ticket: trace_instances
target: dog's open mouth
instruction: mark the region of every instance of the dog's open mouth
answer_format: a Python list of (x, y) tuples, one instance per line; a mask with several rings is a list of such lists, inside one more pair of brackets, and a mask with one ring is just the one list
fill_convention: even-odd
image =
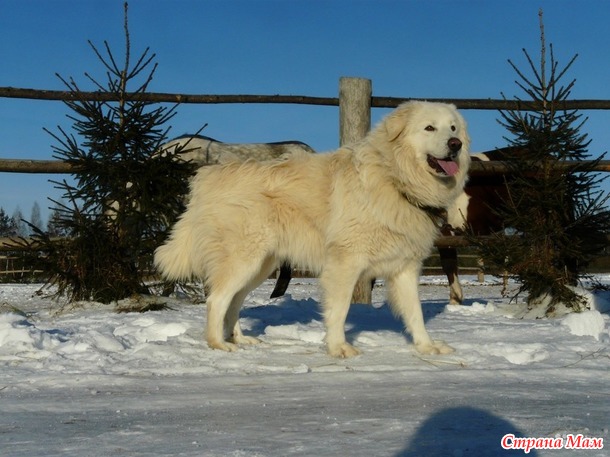
[(459, 165), (455, 161), (448, 157), (444, 159), (438, 159), (428, 154), (427, 161), (428, 165), (438, 174), (442, 176), (453, 176), (457, 174), (459, 170)]

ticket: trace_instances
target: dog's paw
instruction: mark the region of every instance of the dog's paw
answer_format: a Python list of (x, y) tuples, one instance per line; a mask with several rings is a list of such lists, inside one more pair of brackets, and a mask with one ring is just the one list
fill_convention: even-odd
[(340, 358), (348, 358), (356, 356), (361, 354), (361, 351), (350, 344), (346, 342), (340, 344), (334, 345), (328, 345), (328, 354), (333, 357)]
[(420, 353), (426, 355), (430, 355), (449, 354), (455, 351), (453, 348), (442, 341), (434, 341), (430, 343), (422, 344), (415, 345), (416, 350)]
[(209, 348), (214, 349), (220, 350), (228, 352), (234, 352), (238, 350), (238, 346), (237, 345), (230, 342), (222, 341), (208, 341), (208, 344)]
[(234, 343), (238, 345), (253, 345), (260, 344), (261, 340), (257, 338), (249, 336), (242, 335), (238, 337), (234, 336), (230, 339), (231, 343)]

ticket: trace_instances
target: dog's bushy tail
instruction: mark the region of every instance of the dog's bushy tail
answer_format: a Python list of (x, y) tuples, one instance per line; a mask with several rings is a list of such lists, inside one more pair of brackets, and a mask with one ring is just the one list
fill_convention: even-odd
[(166, 242), (155, 250), (154, 259), (154, 265), (159, 273), (166, 279), (175, 281), (188, 280), (195, 274), (192, 255), (192, 244), (190, 241), (190, 236), (181, 236), (174, 228), (174, 232)]

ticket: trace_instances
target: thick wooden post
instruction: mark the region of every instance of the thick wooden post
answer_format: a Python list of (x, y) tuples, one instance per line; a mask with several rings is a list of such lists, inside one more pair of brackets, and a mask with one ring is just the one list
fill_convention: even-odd
[[(371, 80), (359, 78), (355, 78), (341, 77), (339, 85), (340, 129), (340, 145), (345, 145), (354, 143), (364, 138), (370, 129), (371, 125), (371, 107), (372, 85)], [(361, 278), (355, 286), (352, 298), (352, 303), (366, 303), (370, 304), (372, 301), (371, 283)]]
[(371, 125), (371, 107), (372, 85), (371, 80), (359, 78), (355, 78), (341, 77), (339, 84), (340, 133), (340, 145), (344, 145), (354, 143), (364, 138), (370, 129)]

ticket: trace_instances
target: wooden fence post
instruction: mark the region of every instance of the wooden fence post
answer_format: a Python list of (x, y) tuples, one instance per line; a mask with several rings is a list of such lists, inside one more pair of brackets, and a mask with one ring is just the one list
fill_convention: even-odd
[(478, 271), (477, 269), (477, 274), (478, 282), (482, 284), (485, 280), (485, 268), (484, 259), (480, 257), (477, 261)]
[[(370, 79), (342, 77), (339, 82), (339, 95), (340, 145), (344, 145), (354, 143), (364, 138), (369, 131), (371, 126), (371, 107), (372, 83)], [(372, 300), (371, 284), (361, 278), (355, 286), (352, 298), (352, 303), (365, 303), (370, 304)]]

